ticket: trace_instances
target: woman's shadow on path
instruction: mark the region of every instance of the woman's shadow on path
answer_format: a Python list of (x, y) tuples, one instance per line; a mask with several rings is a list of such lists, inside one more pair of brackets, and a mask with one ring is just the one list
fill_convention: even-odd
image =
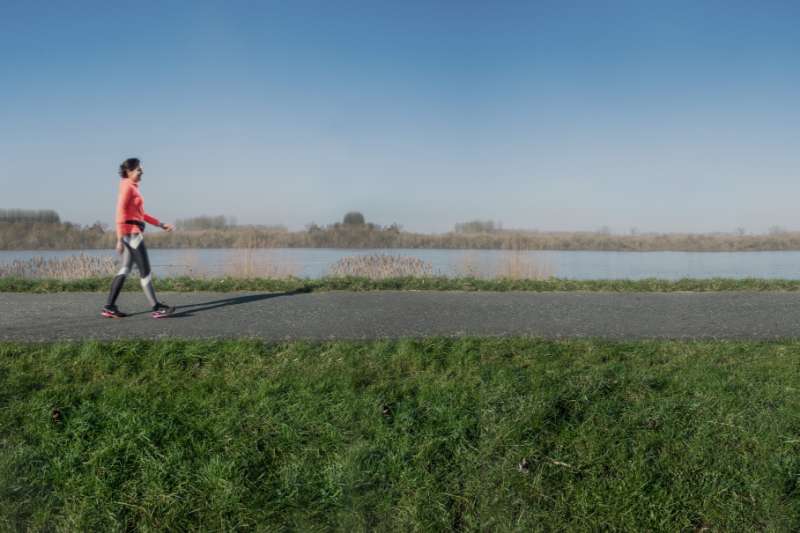
[[(175, 306), (176, 310), (173, 314), (166, 318), (178, 318), (191, 317), (196, 313), (233, 305), (246, 304), (268, 299), (308, 293), (312, 291), (305, 289), (298, 289), (298, 290), (287, 292), (267, 293), (239, 296), (228, 298), (193, 304), (179, 305)], [(134, 313), (137, 314), (147, 314), (145, 313)]]

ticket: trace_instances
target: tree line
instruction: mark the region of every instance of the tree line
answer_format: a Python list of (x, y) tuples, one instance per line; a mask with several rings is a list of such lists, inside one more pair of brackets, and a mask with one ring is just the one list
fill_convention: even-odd
[[(399, 224), (383, 226), (366, 221), (360, 213), (350, 212), (341, 221), (324, 226), (311, 223), (302, 231), (290, 231), (282, 226), (240, 226), (223, 217), (200, 217), (182, 220), (175, 232), (147, 231), (148, 246), (152, 248), (418, 248), (461, 249), (641, 251), (741, 251), (800, 250), (800, 233), (772, 227), (766, 235), (746, 234), (741, 230), (731, 233), (700, 234), (682, 233), (633, 233), (622, 235), (612, 234), (608, 231), (578, 232), (548, 232), (502, 229), (499, 224), (476, 221), (456, 225), (453, 231), (441, 234), (427, 234), (404, 231)], [(86, 226), (61, 221), (57, 213), (45, 211), (0, 210), (0, 249), (12, 250), (61, 249), (112, 249), (116, 238), (115, 229), (99, 222)]]
[(53, 210), (34, 210), (12, 209), (0, 209), (0, 223), (27, 223), (31, 224), (35, 223), (56, 224), (61, 222), (59, 215)]

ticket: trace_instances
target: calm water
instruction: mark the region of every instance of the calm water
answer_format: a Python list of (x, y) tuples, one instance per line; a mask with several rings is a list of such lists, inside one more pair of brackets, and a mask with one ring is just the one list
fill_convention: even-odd
[[(668, 279), (722, 277), (737, 278), (748, 277), (800, 279), (800, 251), (756, 252), (605, 252), (583, 251), (538, 251), (512, 252), (497, 250), (434, 250), (412, 249), (375, 250), (317, 249), (262, 249), (249, 252), (251, 262), (257, 265), (269, 264), (279, 271), (303, 277), (315, 278), (325, 275), (332, 264), (342, 257), (380, 253), (417, 257), (432, 264), (435, 271), (445, 275), (463, 274), (468, 267), (486, 276), (494, 276), (515, 259), (523, 264), (535, 264), (537, 268), (557, 277), (576, 279), (638, 279), (652, 277)], [(161, 276), (198, 273), (219, 275), (236, 266), (246, 263), (245, 250), (227, 249), (150, 249), (149, 253), (154, 272)], [(0, 251), (0, 263), (7, 263), (17, 259), (26, 260), (33, 257), (58, 258), (83, 253), (87, 255), (117, 257), (112, 250), (85, 250), (81, 251)]]

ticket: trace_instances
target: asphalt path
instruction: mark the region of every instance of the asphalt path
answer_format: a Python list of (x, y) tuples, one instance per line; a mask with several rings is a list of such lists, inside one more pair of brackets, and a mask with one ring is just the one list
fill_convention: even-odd
[(289, 340), (368, 339), (443, 336), (533, 336), (548, 338), (593, 338), (626, 339), (661, 338), (684, 339), (780, 339), (800, 337), (800, 294), (787, 292), (721, 292), (717, 293), (479, 292), (399, 291), (362, 292), (333, 292), (307, 293), (160, 293), (160, 298), (178, 308), (174, 316), (163, 319), (152, 319), (142, 293), (122, 293), (119, 304), (130, 316), (123, 319), (106, 319), (99, 314), (105, 295), (97, 293), (65, 293), (43, 294), (0, 293), (0, 340), (27, 341), (192, 338), (256, 338), (271, 341)]

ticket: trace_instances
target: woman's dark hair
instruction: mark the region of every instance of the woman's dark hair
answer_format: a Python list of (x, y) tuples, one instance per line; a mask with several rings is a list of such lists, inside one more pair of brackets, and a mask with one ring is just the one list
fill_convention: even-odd
[(119, 174), (121, 178), (127, 178), (127, 171), (132, 171), (138, 168), (141, 162), (138, 158), (129, 158), (122, 163), (119, 168)]

